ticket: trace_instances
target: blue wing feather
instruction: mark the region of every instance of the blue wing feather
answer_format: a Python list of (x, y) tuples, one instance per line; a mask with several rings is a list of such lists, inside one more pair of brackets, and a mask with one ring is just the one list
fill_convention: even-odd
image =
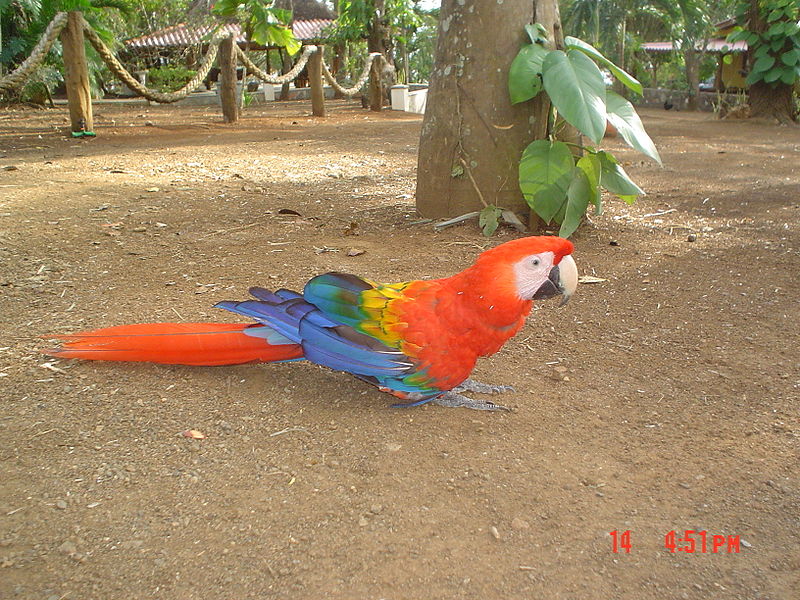
[(276, 331), (278, 335), (302, 345), (306, 360), (337, 370), (348, 372), (380, 386), (404, 393), (436, 396), (440, 391), (421, 387), (408, 381), (408, 377), (415, 374), (418, 367), (412, 359), (397, 349), (389, 347), (380, 340), (353, 328), (366, 317), (360, 306), (360, 294), (374, 285), (355, 276), (341, 273), (329, 273), (311, 279), (305, 287), (302, 295), (289, 290), (281, 289), (274, 292), (258, 287), (251, 288), (250, 293), (257, 299), (240, 302), (220, 302), (218, 307), (252, 318)]

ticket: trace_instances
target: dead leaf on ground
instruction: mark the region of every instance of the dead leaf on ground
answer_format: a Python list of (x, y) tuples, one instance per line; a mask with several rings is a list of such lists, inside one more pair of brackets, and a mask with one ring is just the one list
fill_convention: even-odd
[(593, 276), (589, 275), (583, 275), (578, 278), (579, 283), (588, 284), (600, 283), (608, 281), (608, 279)]
[(183, 431), (181, 435), (184, 437), (192, 439), (204, 439), (206, 438), (205, 434), (198, 430), (191, 429)]

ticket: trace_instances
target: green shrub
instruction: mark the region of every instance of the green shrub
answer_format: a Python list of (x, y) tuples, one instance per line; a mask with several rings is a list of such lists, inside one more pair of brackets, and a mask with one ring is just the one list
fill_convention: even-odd
[(162, 67), (152, 68), (148, 71), (148, 87), (154, 88), (161, 92), (170, 92), (175, 91), (185, 86), (195, 75), (197, 71), (178, 66), (166, 66)]

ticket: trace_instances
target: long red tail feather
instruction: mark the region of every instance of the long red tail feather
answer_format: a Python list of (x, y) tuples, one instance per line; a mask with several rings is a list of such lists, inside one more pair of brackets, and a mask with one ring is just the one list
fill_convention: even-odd
[(245, 334), (245, 329), (263, 327), (259, 325), (216, 323), (147, 323), (112, 327), (65, 335), (51, 336), (62, 341), (62, 347), (44, 350), (45, 354), (56, 357), (114, 361), (141, 361), (165, 364), (197, 365), (210, 366), (240, 364), (252, 362), (271, 362), (303, 358), (302, 348), (296, 344), (270, 344), (266, 339)]

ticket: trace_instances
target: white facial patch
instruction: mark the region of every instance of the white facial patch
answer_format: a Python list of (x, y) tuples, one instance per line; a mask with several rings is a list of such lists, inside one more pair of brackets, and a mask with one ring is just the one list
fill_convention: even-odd
[(524, 257), (514, 265), (517, 291), (521, 299), (526, 300), (531, 300), (540, 287), (547, 281), (551, 270), (554, 264), (554, 253), (549, 251)]

